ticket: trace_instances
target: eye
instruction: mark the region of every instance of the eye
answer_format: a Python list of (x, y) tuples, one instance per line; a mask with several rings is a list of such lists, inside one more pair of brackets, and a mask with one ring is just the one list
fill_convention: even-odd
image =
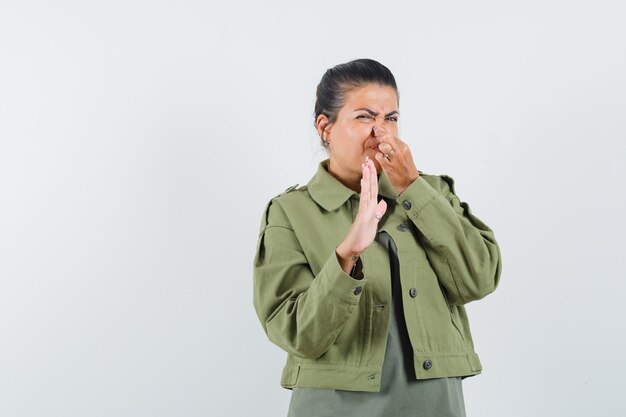
[(398, 118), (396, 117), (388, 117), (387, 119), (391, 121), (396, 122), (398, 121)]
[(357, 116), (357, 120), (359, 118), (371, 118), (371, 116), (363, 114), (364, 115), (361, 115)]

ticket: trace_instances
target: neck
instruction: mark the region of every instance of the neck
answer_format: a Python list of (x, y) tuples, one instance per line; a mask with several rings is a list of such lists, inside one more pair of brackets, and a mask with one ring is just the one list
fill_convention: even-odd
[(362, 176), (360, 173), (356, 175), (347, 170), (343, 170), (337, 167), (333, 163), (331, 158), (328, 164), (328, 172), (335, 178), (345, 186), (359, 194), (360, 194), (361, 190), (360, 183)]

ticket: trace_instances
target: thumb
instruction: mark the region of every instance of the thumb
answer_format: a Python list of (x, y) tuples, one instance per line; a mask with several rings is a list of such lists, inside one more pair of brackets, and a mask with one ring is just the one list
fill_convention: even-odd
[(378, 217), (382, 217), (385, 213), (387, 209), (387, 204), (385, 200), (383, 199), (381, 199), (377, 205), (376, 210), (376, 214)]

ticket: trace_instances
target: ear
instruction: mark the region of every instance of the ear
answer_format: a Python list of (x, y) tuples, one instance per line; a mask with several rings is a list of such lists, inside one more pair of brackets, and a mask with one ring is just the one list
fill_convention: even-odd
[(316, 123), (318, 134), (322, 137), (324, 137), (323, 132), (324, 130), (326, 133), (326, 135), (330, 134), (331, 129), (331, 125), (329, 124), (329, 120), (327, 116), (323, 114), (321, 114), (317, 117), (316, 122)]

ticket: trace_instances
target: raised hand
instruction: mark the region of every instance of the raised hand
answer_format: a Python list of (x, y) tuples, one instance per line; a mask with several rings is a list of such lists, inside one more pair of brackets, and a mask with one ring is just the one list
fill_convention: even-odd
[(391, 183), (397, 191), (399, 195), (414, 181), (419, 177), (419, 173), (416, 167), (410, 150), (407, 144), (396, 137), (389, 131), (383, 128), (374, 127), (374, 134), (379, 142), (378, 150), (381, 151), (376, 153), (375, 157), (385, 172)]
[(378, 181), (376, 169), (373, 162), (366, 156), (366, 160), (362, 166), (361, 190), (358, 213), (345, 238), (337, 248), (336, 251), (343, 270), (349, 273), (356, 260), (365, 249), (371, 245), (376, 235), (379, 221), (385, 213), (387, 208), (387, 204), (384, 200), (378, 201)]

